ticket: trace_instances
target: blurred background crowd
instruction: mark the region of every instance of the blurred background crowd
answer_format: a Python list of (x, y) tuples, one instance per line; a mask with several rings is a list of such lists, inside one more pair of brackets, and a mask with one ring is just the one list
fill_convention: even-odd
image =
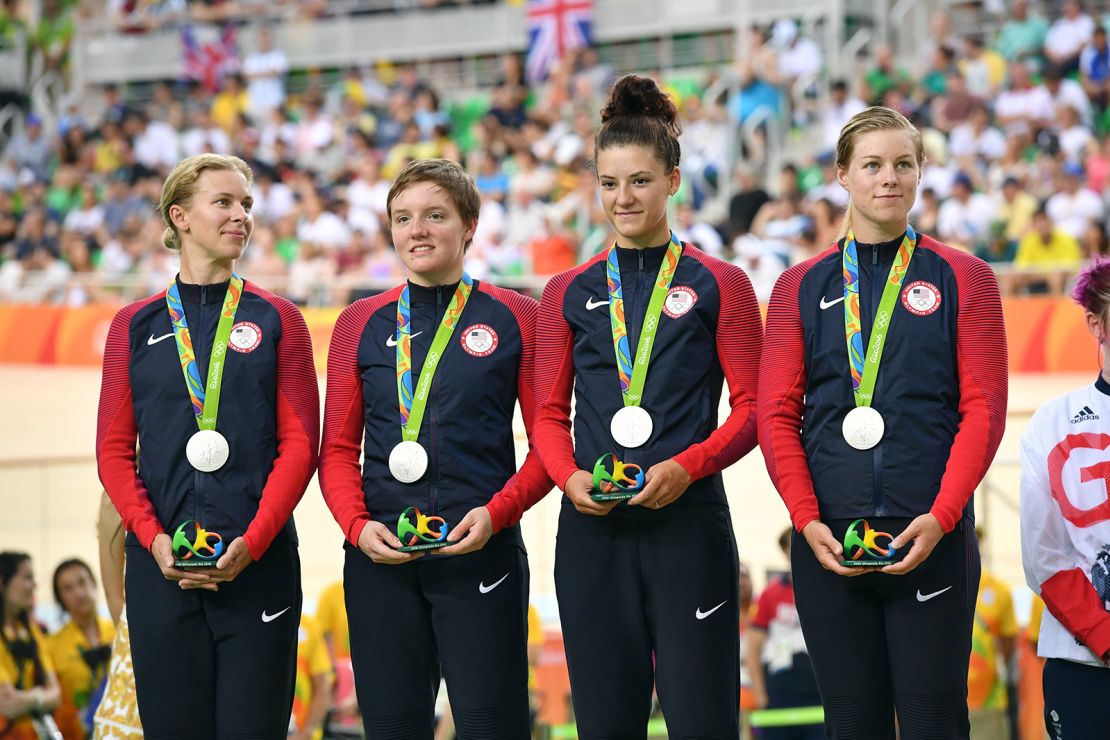
[[(243, 272), (303, 305), (341, 305), (400, 278), (383, 209), (391, 177), (412, 157), (446, 156), (464, 162), (483, 194), (481, 219), (467, 268), (474, 275), (529, 289), (605, 246), (610, 237), (587, 164), (605, 88), (629, 60), (608, 61), (604, 45), (580, 46), (553, 60), (543, 80), (529, 78), (522, 53), (487, 57), (484, 79), (465, 89), (446, 85), (428, 64), (385, 59), (331, 68), (295, 68), (277, 38), (307, 19), (450, 11), (471, 3), (422, 0), (359, 3), (150, 0), (5, 0), (0, 11), (0, 46), (25, 54), (29, 75), (54, 82), (54, 107), (40, 106), (25, 86), (3, 89), (0, 136), (0, 301), (73, 304), (127, 299), (159, 290), (175, 273), (175, 257), (160, 246), (156, 203), (162, 178), (179, 158), (207, 150), (238, 153), (255, 171), (256, 230)], [(872, 37), (830, 73), (819, 27), (794, 17), (738, 28), (733, 39), (740, 55), (720, 63), (649, 70), (665, 83), (683, 111), (683, 186), (676, 205), (680, 237), (744, 267), (764, 300), (782, 269), (833, 244), (847, 197), (835, 180), (835, 140), (841, 125), (858, 110), (876, 102), (899, 109), (924, 130), (929, 154), (913, 219), (915, 227), (995, 263), (1007, 292), (1060, 292), (1083, 261), (1107, 252), (1107, 200), (1110, 175), (1110, 54), (1103, 6), (1017, 1), (959, 3), (961, 31), (952, 30), (953, 12), (936, 11), (927, 34), (898, 53)], [(85, 28), (130, 36), (156, 33), (182, 48), (182, 72), (177, 78), (74, 86), (81, 65), (73, 46)], [(205, 27), (218, 38), (210, 43), (197, 41)]]

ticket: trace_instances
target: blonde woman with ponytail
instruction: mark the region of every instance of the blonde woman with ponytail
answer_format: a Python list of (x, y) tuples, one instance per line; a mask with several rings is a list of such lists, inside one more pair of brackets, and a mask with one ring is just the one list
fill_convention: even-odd
[(842, 130), (836, 152), (837, 179), (851, 196), (840, 239), (824, 252), (787, 270), (777, 282), (769, 305), (758, 395), (759, 439), (768, 470), (791, 515), (794, 529), (791, 557), (797, 609), (824, 706), (827, 733), (833, 738), (894, 739), (896, 722), (903, 738), (969, 738), (966, 692), (972, 625), (980, 571), (971, 497), (994, 456), (1003, 433), (1007, 400), (1006, 345), (997, 280), (985, 262), (916, 232), (907, 221), (920, 180), (924, 149), (920, 132), (896, 110), (873, 106), (852, 117)]
[(127, 612), (140, 718), (147, 737), (285, 737), (291, 708), (301, 596), (297, 538), (291, 515), (316, 467), (319, 432), (318, 391), (308, 330), (298, 309), (287, 300), (264, 291), (234, 273), (253, 230), (251, 171), (239, 157), (204, 153), (179, 162), (163, 184), (160, 207), (165, 226), (162, 246), (180, 252), (180, 272), (166, 290), (123, 308), (113, 320), (106, 343), (96, 442), (99, 476), (125, 528)]

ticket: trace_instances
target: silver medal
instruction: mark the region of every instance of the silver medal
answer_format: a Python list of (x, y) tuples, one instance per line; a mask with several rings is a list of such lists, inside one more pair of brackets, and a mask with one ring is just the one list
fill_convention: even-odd
[(190, 464), (197, 470), (203, 472), (212, 472), (221, 468), (229, 458), (229, 446), (225, 437), (220, 433), (214, 430), (200, 430), (191, 436), (186, 445), (186, 456)]
[(642, 446), (650, 438), (653, 428), (653, 422), (649, 413), (640, 406), (624, 406), (612, 418), (610, 428), (612, 438), (623, 448), (636, 448)]
[(428, 466), (428, 456), (426, 451), (417, 441), (402, 441), (392, 449), (389, 456), (388, 465), (391, 473), (396, 480), (405, 483), (413, 483), (420, 479), (426, 471)]
[(847, 443), (854, 448), (860, 450), (871, 449), (881, 441), (885, 431), (885, 423), (880, 413), (872, 407), (859, 406), (853, 409), (846, 415), (842, 427), (842, 433)]

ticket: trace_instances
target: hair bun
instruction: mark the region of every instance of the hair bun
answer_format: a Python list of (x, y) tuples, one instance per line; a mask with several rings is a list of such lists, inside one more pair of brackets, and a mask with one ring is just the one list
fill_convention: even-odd
[(614, 84), (607, 103), (601, 112), (601, 122), (605, 123), (618, 116), (644, 116), (659, 119), (676, 137), (680, 131), (678, 110), (673, 101), (663, 92), (652, 78), (634, 74), (629, 74), (622, 77)]

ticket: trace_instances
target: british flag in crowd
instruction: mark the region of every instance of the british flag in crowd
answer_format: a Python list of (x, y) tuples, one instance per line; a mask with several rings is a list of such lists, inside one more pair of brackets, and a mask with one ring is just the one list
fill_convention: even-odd
[(526, 74), (529, 82), (538, 82), (545, 79), (551, 66), (569, 50), (590, 45), (592, 38), (593, 0), (528, 0), (526, 12), (526, 25), (529, 39), (526, 63)]
[(210, 92), (217, 92), (221, 86), (223, 78), (238, 69), (239, 63), (235, 26), (228, 23), (214, 40), (202, 41), (198, 39), (194, 28), (186, 25), (182, 30), (183, 79), (198, 81)]

